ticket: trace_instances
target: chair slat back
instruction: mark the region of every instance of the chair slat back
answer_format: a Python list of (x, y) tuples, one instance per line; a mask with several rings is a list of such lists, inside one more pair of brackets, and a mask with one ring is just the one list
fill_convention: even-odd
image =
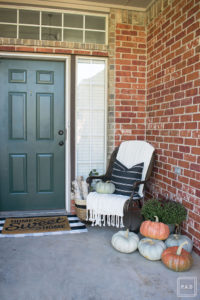
[[(119, 148), (119, 150), (116, 158), (124, 165), (128, 168), (130, 168), (135, 165), (139, 163), (144, 162), (144, 166), (142, 176), (142, 180), (145, 180), (153, 154), (155, 150), (153, 146), (148, 143), (144, 141), (125, 141), (127, 142), (122, 142)], [(139, 189), (139, 193), (142, 197), (143, 195), (143, 191), (144, 185), (140, 185)]]

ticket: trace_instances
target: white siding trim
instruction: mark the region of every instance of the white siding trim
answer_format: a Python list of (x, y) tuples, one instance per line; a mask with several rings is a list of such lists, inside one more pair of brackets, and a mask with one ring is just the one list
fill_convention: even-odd
[[(105, 3), (101, 3), (97, 0), (93, 2), (88, 1), (70, 0), (64, 0), (66, 1), (60, 0), (52, 0), (46, 1), (36, 0), (32, 0), (31, 3), (33, 5), (44, 6), (42, 7), (48, 6), (56, 8), (70, 8), (83, 10), (98, 11), (105, 12), (109, 12), (111, 8), (116, 8), (129, 10), (140, 11), (144, 11), (144, 13), (147, 9), (155, 0), (152, 0), (152, 1), (147, 8), (137, 7), (126, 5), (113, 4)], [(8, 0), (5, 2), (9, 3), (13, 3), (13, 2), (19, 5), (27, 5), (27, 0)]]

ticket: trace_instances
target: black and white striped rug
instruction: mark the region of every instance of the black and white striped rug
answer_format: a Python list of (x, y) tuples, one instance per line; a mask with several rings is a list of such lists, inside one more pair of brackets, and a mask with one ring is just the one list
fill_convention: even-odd
[[(2, 234), (3, 227), (5, 222), (6, 218), (0, 218), (0, 238), (13, 237), (20, 237), (33, 236), (37, 236), (56, 235), (60, 235), (77, 233), (81, 233), (86, 232), (88, 231), (86, 227), (80, 220), (76, 215), (72, 215), (68, 214), (67, 216), (71, 230), (62, 231), (46, 232), (31, 233), (15, 234)], [(35, 217), (37, 217), (36, 215)]]

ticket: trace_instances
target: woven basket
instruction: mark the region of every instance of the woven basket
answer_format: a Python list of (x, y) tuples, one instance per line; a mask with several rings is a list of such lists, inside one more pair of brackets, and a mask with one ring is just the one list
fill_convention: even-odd
[(75, 209), (76, 215), (80, 218), (78, 219), (82, 220), (86, 221), (86, 200), (76, 200), (75, 198)]

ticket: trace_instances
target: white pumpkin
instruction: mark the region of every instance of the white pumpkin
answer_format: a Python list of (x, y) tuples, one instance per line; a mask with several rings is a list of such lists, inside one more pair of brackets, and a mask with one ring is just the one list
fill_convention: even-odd
[(183, 245), (183, 247), (186, 251), (191, 252), (193, 247), (193, 243), (191, 239), (188, 236), (184, 235), (176, 234), (173, 234), (169, 235), (169, 236), (165, 242), (165, 243), (167, 247), (180, 246), (183, 242), (187, 241), (188, 243)]
[(96, 186), (96, 192), (99, 193), (106, 194), (110, 194), (114, 193), (115, 189), (115, 185), (113, 183), (109, 182), (110, 181), (104, 182), (101, 181), (97, 183)]
[(162, 253), (166, 248), (166, 246), (164, 242), (160, 240), (152, 239), (148, 238), (144, 238), (142, 239), (141, 239), (138, 245), (138, 249), (141, 255), (148, 259), (153, 261), (162, 259), (161, 258)]
[(129, 232), (128, 228), (127, 231), (120, 231), (114, 234), (111, 241), (113, 247), (120, 252), (125, 253), (130, 253), (134, 252), (137, 248), (138, 247), (139, 239), (138, 235), (132, 232)]

